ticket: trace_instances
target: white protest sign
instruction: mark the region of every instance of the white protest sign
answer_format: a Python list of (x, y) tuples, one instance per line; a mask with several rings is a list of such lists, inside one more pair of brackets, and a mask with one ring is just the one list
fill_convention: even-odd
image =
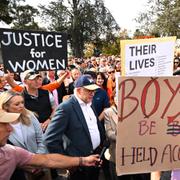
[(173, 72), (173, 63), (174, 53), (175, 43), (176, 37), (167, 37), (165, 38), (153, 38), (149, 39), (127, 40), (122, 40), (121, 43), (122, 73), (122, 76), (172, 76)]

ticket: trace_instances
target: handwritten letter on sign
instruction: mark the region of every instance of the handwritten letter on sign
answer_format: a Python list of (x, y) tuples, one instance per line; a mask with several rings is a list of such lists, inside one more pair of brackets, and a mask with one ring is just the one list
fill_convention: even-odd
[(0, 37), (2, 52), (2, 56), (4, 64), (4, 67), (12, 72), (21, 72), (27, 69), (32, 69), (36, 71), (43, 70), (48, 70), (65, 69), (67, 64), (67, 35), (62, 33), (52, 32), (29, 31), (18, 30), (4, 29), (0, 29)]
[(158, 170), (167, 170), (180, 168), (180, 77), (140, 77), (130, 78), (120, 77), (118, 80), (118, 115), (119, 119), (117, 137), (116, 159), (117, 171), (118, 175), (153, 171)]

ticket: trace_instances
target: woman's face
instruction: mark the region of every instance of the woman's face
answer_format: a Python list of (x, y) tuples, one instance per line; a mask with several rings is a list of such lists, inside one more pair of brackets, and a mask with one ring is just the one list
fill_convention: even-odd
[(119, 71), (121, 70), (121, 63), (119, 61), (116, 65), (116, 70), (120, 70)]
[(22, 96), (20, 96), (18, 95), (13, 97), (9, 100), (7, 108), (8, 112), (18, 113), (22, 113), (24, 109), (24, 100)]
[(112, 71), (108, 71), (109, 79), (110, 77), (113, 81), (115, 78), (115, 70), (110, 70)]
[(96, 83), (98, 86), (102, 86), (104, 82), (104, 80), (101, 75), (97, 75)]
[(76, 69), (74, 69), (71, 71), (71, 75), (73, 79), (73, 80), (77, 80), (80, 76), (80, 71)]

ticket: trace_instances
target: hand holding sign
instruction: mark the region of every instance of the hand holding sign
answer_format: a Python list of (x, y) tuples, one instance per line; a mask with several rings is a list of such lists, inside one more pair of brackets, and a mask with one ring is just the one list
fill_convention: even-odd
[(59, 76), (60, 77), (56, 80), (60, 85), (65, 79), (66, 78), (69, 76), (69, 71), (65, 71), (65, 73), (63, 75)]

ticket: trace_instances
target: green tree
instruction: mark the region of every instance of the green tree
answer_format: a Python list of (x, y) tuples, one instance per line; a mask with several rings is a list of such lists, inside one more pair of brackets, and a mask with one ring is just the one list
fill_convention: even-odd
[(29, 5), (22, 5), (22, 2), (26, 1), (24, 0), (0, 0), (2, 1), (0, 5), (0, 20), (4, 21), (5, 23), (10, 24), (12, 28), (17, 29), (36, 29), (34, 30), (40, 29), (37, 22), (34, 21), (35, 17), (37, 17), (39, 13), (37, 9)]
[(10, 24), (12, 22), (13, 18), (11, 16), (11, 11), (10, 0), (1, 0), (0, 7), (0, 21), (2, 21), (8, 24)]
[(180, 0), (149, 0), (148, 3), (148, 10), (147, 8), (146, 12), (142, 12), (136, 20), (140, 23), (140, 28), (142, 31), (143, 29), (145, 33), (149, 35), (153, 35), (158, 36), (156, 35), (163, 36), (175, 36), (180, 37), (180, 30), (179, 32), (180, 24), (180, 12), (179, 14), (180, 8)]
[(114, 37), (114, 40), (110, 42), (105, 41), (104, 43), (103, 41), (103, 45), (101, 49), (102, 49), (102, 54), (109, 55), (120, 55), (120, 38), (118, 37)]
[(37, 22), (35, 22), (35, 18), (38, 14), (39, 13), (37, 9), (32, 7), (33, 6), (27, 5), (19, 5), (14, 8), (16, 11), (14, 15), (14, 19), (12, 23), (12, 28), (17, 29), (27, 29), (36, 30), (40, 29)]
[(136, 29), (133, 35), (133, 37), (144, 36), (144, 33), (139, 30), (141, 29)]
[(47, 22), (48, 19), (50, 23), (48, 29), (58, 31), (63, 31), (68, 33), (71, 46), (74, 56), (79, 57), (83, 56), (84, 45), (87, 43), (95, 42), (96, 46), (100, 46), (98, 45), (101, 44), (101, 38), (110, 39), (115, 31), (119, 30), (118, 26), (111, 14), (105, 6), (103, 0), (95, 0), (93, 4), (90, 0), (69, 0), (67, 5), (64, 0), (58, 0), (55, 2), (50, 2), (48, 6), (44, 6), (40, 5), (42, 11), (42, 15)]

